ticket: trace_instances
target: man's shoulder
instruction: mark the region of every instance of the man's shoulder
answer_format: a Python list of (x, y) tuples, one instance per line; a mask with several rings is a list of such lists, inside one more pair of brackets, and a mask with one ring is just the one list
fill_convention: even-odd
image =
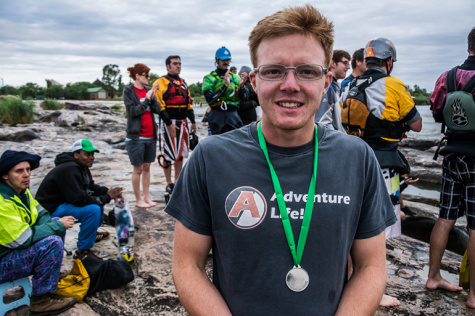
[(323, 136), (321, 140), (323, 142), (328, 146), (331, 147), (340, 152), (346, 152), (346, 150), (352, 150), (352, 152), (347, 152), (348, 154), (355, 153), (355, 151), (361, 151), (365, 152), (371, 149), (362, 138), (337, 131), (333, 129), (326, 127), (320, 124), (318, 128), (323, 128), (324, 130)]
[(229, 148), (230, 145), (242, 144), (246, 140), (252, 140), (251, 132), (250, 131), (251, 126), (255, 126), (254, 124), (250, 124), (245, 126), (223, 134), (216, 135), (210, 136), (202, 140), (199, 144), (203, 150), (223, 150), (223, 148)]

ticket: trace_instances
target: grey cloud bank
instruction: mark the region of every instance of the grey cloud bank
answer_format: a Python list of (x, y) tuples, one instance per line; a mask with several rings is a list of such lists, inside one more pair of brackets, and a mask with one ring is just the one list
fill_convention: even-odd
[[(202, 1), (182, 1), (178, 2), (158, 1), (27, 1), (0, 1), (0, 76), (6, 84), (18, 86), (30, 81), (45, 86), (44, 78), (53, 78), (62, 83), (94, 80), (102, 77), (102, 67), (107, 64), (118, 64), (125, 79), (128, 75), (126, 68), (138, 62), (144, 63), (161, 76), (166, 72), (164, 61), (168, 55), (178, 54), (182, 57), (183, 67), (182, 76), (190, 83), (197, 82), (214, 68), (214, 52), (221, 46), (228, 46), (233, 56), (233, 64), (239, 68), (243, 65), (251, 66), (247, 41), (250, 31), (260, 19), (288, 6), (304, 4), (308, 1), (238, 1), (232, 2)], [(317, 2), (311, 3), (323, 12), (335, 25), (335, 49), (345, 49), (351, 54), (372, 38), (380, 36), (390, 38), (397, 47), (398, 59), (393, 74), (412, 87), (415, 83), (431, 92), (438, 75), (463, 61), (467, 55), (467, 36), (474, 23), (475, 2), (470, 0), (450, 1), (424, 1), (347, 1)]]

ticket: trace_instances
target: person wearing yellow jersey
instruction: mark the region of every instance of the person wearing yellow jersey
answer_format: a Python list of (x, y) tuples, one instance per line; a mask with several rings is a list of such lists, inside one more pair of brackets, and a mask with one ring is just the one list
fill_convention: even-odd
[(48, 211), (42, 208), (29, 191), (31, 171), (39, 167), (40, 156), (22, 152), (7, 150), (2, 154), (0, 161), (0, 283), (11, 282), (32, 275), (32, 290), (29, 310), (31, 315), (41, 315), (58, 314), (70, 308), (77, 302), (74, 297), (62, 298), (52, 293), (56, 291), (63, 257), (63, 240), (66, 229), (71, 228), (76, 220), (70, 216), (51, 219)]
[[(393, 43), (385, 38), (376, 38), (369, 41), (364, 50), (364, 54), (367, 70), (360, 76), (352, 80), (346, 87), (340, 99), (341, 116), (342, 124), (347, 133), (361, 137), (373, 150), (381, 168), (388, 192), (392, 200), (397, 222), (391, 226), (386, 228), (386, 239), (394, 238), (401, 235), (400, 183), (399, 174), (409, 174), (410, 169), (404, 157), (398, 150), (398, 141), (405, 137), (405, 132), (411, 130), (419, 133), (422, 127), (422, 119), (406, 86), (400, 79), (390, 76), (396, 59), (396, 49)], [(401, 303), (395, 298), (384, 294), (380, 306), (395, 306)]]
[[(196, 127), (192, 100), (189, 89), (185, 81), (179, 77), (181, 70), (181, 59), (179, 55), (170, 56), (166, 59), (167, 75), (156, 80), (153, 84), (154, 88), (158, 84), (158, 89), (156, 93), (157, 100), (161, 105), (160, 117), (165, 123), (162, 127), (162, 133), (164, 141), (163, 154), (165, 158), (166, 162), (163, 168), (167, 183), (166, 191), (170, 194), (173, 190), (174, 184), (178, 178), (183, 166), (183, 158), (188, 157), (189, 149), (189, 133), (196, 133)], [(171, 174), (171, 162), (174, 161), (175, 168), (174, 181), (172, 181)], [(191, 128), (188, 127), (187, 117), (191, 123)]]

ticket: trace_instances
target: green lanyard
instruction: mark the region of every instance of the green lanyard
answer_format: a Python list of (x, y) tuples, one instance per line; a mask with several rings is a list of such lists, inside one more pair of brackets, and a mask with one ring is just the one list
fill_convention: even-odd
[(267, 148), (264, 136), (261, 129), (261, 125), (259, 122), (258, 133), (259, 143), (268, 163), (279, 208), (285, 233), (295, 266), (298, 267), (300, 264), (304, 249), (307, 237), (312, 214), (313, 211), (318, 159), (318, 144), (317, 129), (315, 125), (315, 139), (314, 162), (314, 166), (313, 173), (308, 192), (304, 216), (298, 242), (297, 253), (295, 247), (295, 242), (282, 191), (280, 184), (274, 169), (269, 159)]

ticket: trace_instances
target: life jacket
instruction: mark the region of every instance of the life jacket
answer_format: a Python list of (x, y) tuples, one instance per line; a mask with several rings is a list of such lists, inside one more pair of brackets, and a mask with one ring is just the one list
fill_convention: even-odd
[(189, 98), (188, 91), (188, 87), (185, 81), (181, 77), (179, 81), (167, 75), (165, 77), (170, 83), (170, 88), (167, 93), (164, 97), (165, 104), (170, 105), (184, 105), (186, 106), (191, 103), (191, 99)]
[(385, 73), (376, 72), (369, 77), (366, 81), (357, 86), (357, 80), (361, 77), (356, 77), (350, 82), (348, 95), (342, 107), (341, 117), (343, 126), (348, 134), (358, 136), (367, 142), (372, 146), (383, 146), (389, 143), (381, 138), (399, 139), (400, 141), (404, 136), (406, 129), (405, 123), (401, 121), (389, 121), (380, 119), (370, 112), (367, 106), (367, 99), (365, 91), (372, 83), (387, 76)]
[(461, 90), (457, 90), (456, 75), (457, 66), (450, 70), (447, 75), (447, 92), (445, 104), (443, 111), (444, 124), (447, 128), (447, 133), (457, 136), (457, 134), (461, 134), (474, 133), (475, 137), (475, 102), (473, 98), (473, 94), (475, 90), (475, 76), (472, 76), (470, 80), (463, 86)]
[[(226, 102), (231, 102), (231, 104), (236, 104), (239, 100), (239, 95), (238, 97), (239, 89), (239, 84), (234, 82), (232, 77), (230, 75), (230, 84), (221, 96), (221, 97), (216, 100), (220, 105), (223, 101)], [(216, 79), (215, 83), (213, 87), (213, 92), (217, 91), (225, 85), (225, 83), (224, 79), (219, 76), (216, 71), (212, 71), (210, 74)]]
[(0, 244), (13, 249), (19, 246), (30, 237), (32, 233), (30, 227), (34, 225), (38, 217), (37, 207), (39, 204), (32, 196), (28, 188), (26, 189), (27, 205), (25, 205), (21, 199), (16, 194), (12, 194), (6, 185), (0, 184), (0, 211), (0, 216), (2, 223), (0, 226)]

